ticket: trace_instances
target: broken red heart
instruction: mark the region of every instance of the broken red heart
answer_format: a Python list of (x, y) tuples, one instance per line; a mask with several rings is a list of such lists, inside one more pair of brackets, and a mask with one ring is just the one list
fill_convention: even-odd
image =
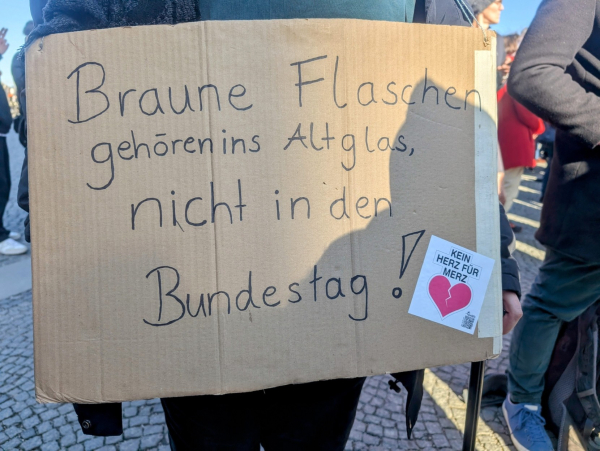
[(463, 283), (458, 283), (452, 286), (449, 280), (444, 275), (437, 275), (430, 280), (428, 289), (431, 297), (441, 313), (443, 318), (450, 314), (464, 308), (470, 303), (472, 295), (470, 287)]

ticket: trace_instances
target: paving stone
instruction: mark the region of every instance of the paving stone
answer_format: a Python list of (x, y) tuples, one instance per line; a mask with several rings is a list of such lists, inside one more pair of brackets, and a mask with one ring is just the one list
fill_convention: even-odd
[(378, 445), (380, 442), (381, 441), (380, 436), (376, 436), (365, 433), (364, 435), (363, 433), (363, 440), (365, 444), (370, 445)]
[(376, 409), (374, 406), (370, 405), (365, 405), (363, 409), (361, 410), (366, 414), (374, 414), (376, 410)]
[(13, 415), (13, 412), (11, 408), (9, 407), (6, 408), (0, 411), (0, 421), (5, 419)]
[(156, 433), (158, 434), (149, 435), (142, 437), (140, 447), (143, 450), (150, 448), (155, 447), (159, 444), (163, 437), (162, 433)]
[(19, 413), (19, 417), (23, 420), (33, 415), (33, 413), (32, 409), (28, 407), (29, 408), (27, 408), (23, 410)]
[(144, 424), (147, 424), (149, 421), (149, 416), (147, 415), (142, 415), (141, 413), (136, 416), (130, 419), (129, 424), (130, 427), (137, 426)]
[(393, 428), (384, 428), (383, 431), (383, 435), (387, 438), (393, 439), (397, 439), (399, 434), (397, 430)]
[(22, 429), (14, 426), (13, 426), (8, 429), (7, 428), (4, 432), (9, 438), (13, 438), (14, 437), (18, 434), (21, 433)]
[(156, 434), (162, 434), (163, 432), (163, 426), (161, 425), (148, 425), (143, 428), (143, 436), (151, 435)]
[(366, 431), (367, 426), (366, 425), (366, 424), (359, 420), (355, 420), (354, 424), (353, 425), (353, 430), (358, 430), (356, 431), (362, 432)]
[(131, 406), (129, 407), (123, 408), (122, 411), (123, 417), (127, 418), (135, 416), (137, 413), (137, 407), (133, 406)]
[(77, 442), (80, 443), (90, 440), (94, 437), (93, 436), (84, 434), (79, 428), (77, 431), (76, 429)]
[(48, 422), (44, 422), (39, 425), (36, 428), (38, 434), (43, 434), (50, 430), (50, 429), (54, 429), (52, 423)]
[(39, 424), (40, 424), (40, 419), (36, 416), (32, 416), (22, 421), (23, 426), (26, 428), (31, 428)]
[(62, 436), (60, 440), (61, 445), (63, 448), (74, 444), (77, 442), (77, 438), (75, 434), (71, 433)]
[(55, 429), (51, 429), (42, 435), (42, 440), (43, 438), (44, 443), (54, 441), (59, 439), (60, 435), (59, 431)]
[(124, 437), (127, 439), (140, 437), (142, 434), (142, 429), (139, 427), (132, 427), (134, 428), (129, 428), (124, 430)]
[(440, 424), (436, 422), (432, 421), (426, 421), (425, 424), (427, 431), (431, 434), (435, 434), (440, 433), (442, 432), (442, 428)]
[(383, 429), (381, 426), (374, 424), (368, 424), (367, 429), (367, 433), (375, 436), (380, 437), (383, 435)]
[(123, 437), (121, 436), (109, 436), (105, 438), (105, 443), (108, 445), (113, 445), (119, 443), (123, 441)]
[(164, 414), (154, 414), (150, 416), (150, 424), (163, 424), (165, 420), (164, 419)]
[(380, 424), (382, 420), (382, 419), (375, 415), (369, 414), (367, 415), (365, 415), (364, 421), (365, 423)]
[(450, 447), (450, 444), (448, 440), (444, 435), (440, 433), (432, 437), (432, 440), (435, 445), (436, 448)]
[(92, 451), (97, 449), (103, 446), (104, 444), (104, 437), (95, 437), (83, 443), (84, 447), (86, 451)]
[(40, 418), (44, 421), (48, 421), (59, 416), (60, 414), (57, 410), (53, 409), (51, 410), (47, 410), (44, 412), (40, 414)]
[(121, 443), (119, 447), (119, 451), (138, 451), (140, 443), (140, 439), (130, 439), (132, 440), (127, 440)]
[(37, 433), (35, 429), (33, 428), (29, 428), (31, 429), (24, 430), (21, 434), (21, 438), (25, 440), (26, 440), (37, 435)]
[(40, 449), (42, 451), (58, 451), (60, 448), (58, 442), (54, 441), (51, 442), (43, 444)]
[(5, 443), (4, 443), (3, 447), (8, 450), (17, 449), (17, 448), (21, 443), (21, 441), (17, 436), (9, 441)]
[(35, 449), (33, 448), (38, 448), (43, 444), (42, 439), (40, 436), (36, 436), (32, 438), (28, 440), (27, 440), (21, 444), (21, 449), (28, 451)]

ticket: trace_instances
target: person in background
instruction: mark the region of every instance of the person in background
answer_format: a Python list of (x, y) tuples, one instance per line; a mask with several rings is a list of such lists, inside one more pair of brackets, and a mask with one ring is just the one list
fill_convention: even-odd
[[(19, 116), (14, 118), (14, 130), (21, 135), (20, 131), (23, 115), (23, 107), (24, 101), (22, 101), (21, 96), (25, 88), (25, 63), (24, 58), (20, 58), (18, 51), (13, 58), (11, 66), (11, 71), (16, 87), (16, 93), (19, 104)], [(33, 21), (29, 21), (24, 25), (23, 33), (26, 38), (34, 27)], [(21, 143), (24, 147), (25, 145), (22, 138)]]
[(536, 115), (556, 127), (554, 152), (541, 215), (541, 224), (535, 236), (546, 248), (546, 255), (533, 286), (523, 302), (523, 318), (515, 328), (509, 353), (510, 361), (508, 372), (509, 394), (503, 404), (504, 414), (514, 443), (521, 450), (551, 451), (553, 447), (544, 429), (541, 403), (545, 376), (560, 329), (564, 322), (572, 321), (600, 299), (600, 169), (600, 26), (599, 0), (543, 0), (514, 61), (508, 83), (509, 94)]
[(503, 37), (503, 42), (505, 50), (505, 54), (503, 62), (499, 67), (499, 69), (502, 73), (502, 80), (501, 84), (504, 85), (508, 79), (509, 72), (520, 42), (520, 37), (517, 33), (509, 35)]
[[(473, 21), (473, 26), (480, 27), (487, 32), (491, 25), (495, 25), (499, 23), (501, 18), (501, 12), (505, 9), (502, 0), (470, 0), (470, 4), (475, 15), (476, 20)], [(497, 88), (500, 88), (504, 77), (508, 72), (508, 68), (504, 67), (503, 63), (504, 63), (506, 54), (504, 46), (504, 41), (500, 35), (498, 35), (497, 41), (497, 47), (496, 51), (497, 55), (497, 64), (498, 68), (497, 79)]]
[[(12, 118), (10, 108), (7, 97), (3, 89), (0, 88), (0, 254), (7, 255), (17, 255), (27, 252), (27, 247), (17, 241), (21, 235), (15, 232), (11, 232), (4, 227), (2, 219), (9, 199), (11, 184), (11, 179), (9, 157), (6, 135), (10, 130), (12, 123)], [(0, 60), (9, 46), (5, 38), (7, 30), (5, 27), (0, 30)]]
[[(506, 53), (503, 64), (498, 68), (502, 73), (501, 85), (505, 84), (507, 79), (511, 64), (514, 59), (514, 54), (518, 48), (519, 36), (520, 35), (514, 34), (503, 37), (503, 41)], [(499, 146), (498, 159), (498, 190), (500, 203), (504, 205), (506, 201), (506, 195), (504, 187), (505, 168), (503, 163), (501, 150)]]
[[(505, 174), (503, 182), (505, 197), (504, 205), (506, 212), (510, 211), (513, 203), (518, 194), (521, 178), (525, 167), (535, 167), (535, 138), (544, 131), (543, 121), (530, 112), (526, 108), (511, 97), (505, 85), (498, 92), (497, 96), (498, 102), (498, 136)], [(519, 226), (512, 226), (515, 232), (521, 231)]]

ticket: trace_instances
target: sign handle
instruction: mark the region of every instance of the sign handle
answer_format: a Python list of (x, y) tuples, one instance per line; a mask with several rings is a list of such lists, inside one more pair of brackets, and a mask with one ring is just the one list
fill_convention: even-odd
[(469, 381), (467, 407), (463, 445), (462, 451), (475, 451), (477, 428), (481, 404), (485, 367), (485, 361), (471, 363), (470, 379)]

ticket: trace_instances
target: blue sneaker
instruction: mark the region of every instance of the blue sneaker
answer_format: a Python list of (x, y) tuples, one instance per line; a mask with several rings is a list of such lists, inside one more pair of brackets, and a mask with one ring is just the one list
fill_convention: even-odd
[(513, 444), (518, 451), (554, 451), (553, 445), (544, 428), (545, 421), (541, 415), (541, 406), (536, 404), (512, 403), (508, 395), (502, 406), (503, 413), (508, 426)]

